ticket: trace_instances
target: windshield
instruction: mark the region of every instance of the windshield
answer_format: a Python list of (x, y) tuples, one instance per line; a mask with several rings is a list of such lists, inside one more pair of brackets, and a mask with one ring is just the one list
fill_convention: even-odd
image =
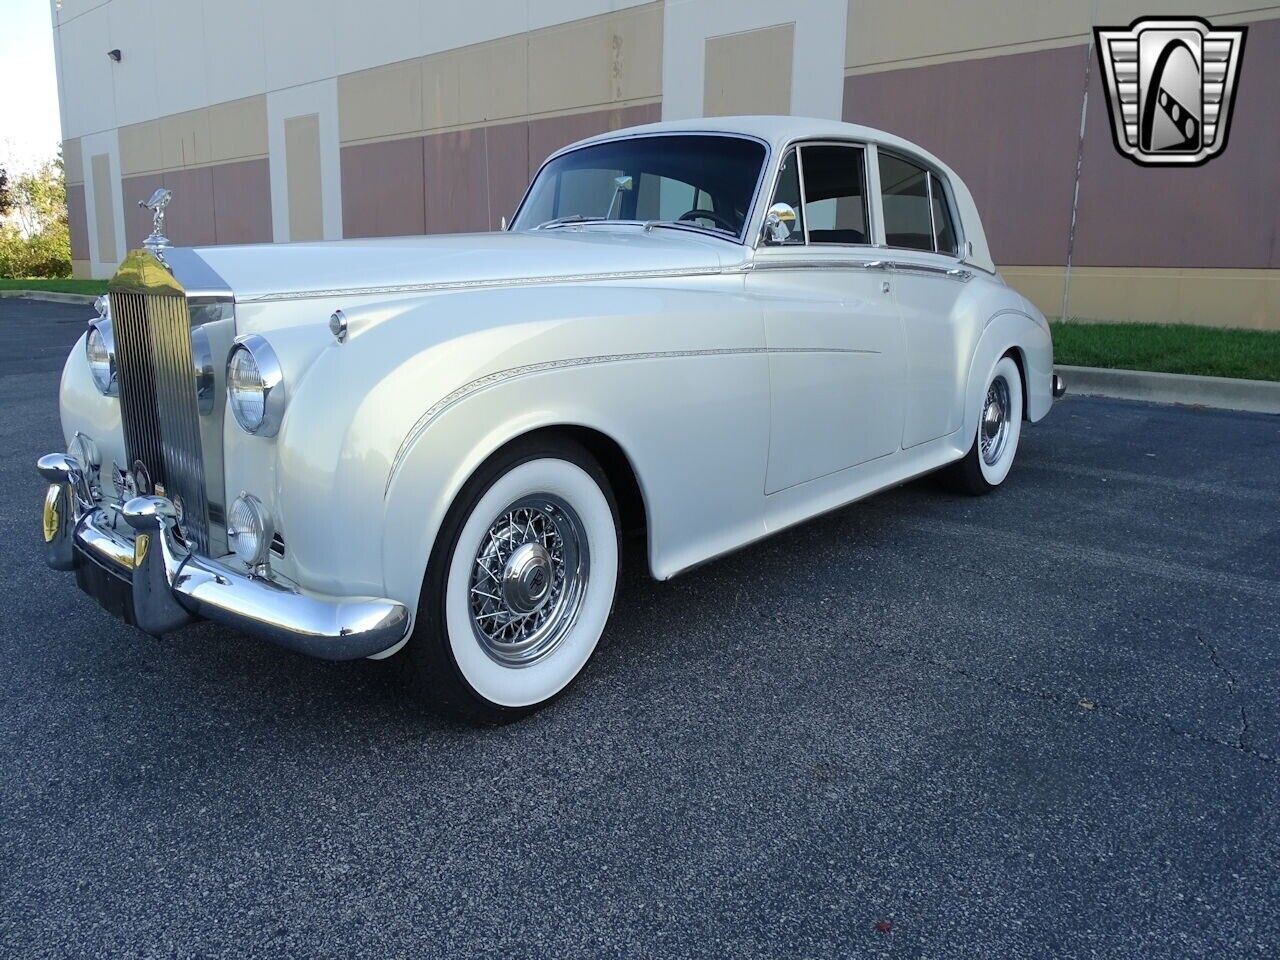
[(513, 230), (526, 230), (561, 222), (592, 220), (681, 222), (735, 236), (742, 236), (766, 154), (762, 143), (738, 137), (707, 135), (668, 135), (636, 137), (599, 143), (566, 153), (547, 163), (539, 173), (513, 223)]

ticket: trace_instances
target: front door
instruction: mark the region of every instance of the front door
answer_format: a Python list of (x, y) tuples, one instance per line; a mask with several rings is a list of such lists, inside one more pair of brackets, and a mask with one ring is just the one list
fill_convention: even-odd
[(765, 493), (772, 493), (890, 455), (899, 450), (904, 422), (904, 336), (893, 293), (894, 278), (870, 247), (863, 148), (854, 145), (809, 144), (793, 150), (785, 157), (774, 201), (790, 204), (798, 213), (791, 236), (784, 242), (760, 247), (747, 282), (748, 292), (762, 304), (769, 360), (771, 424)]

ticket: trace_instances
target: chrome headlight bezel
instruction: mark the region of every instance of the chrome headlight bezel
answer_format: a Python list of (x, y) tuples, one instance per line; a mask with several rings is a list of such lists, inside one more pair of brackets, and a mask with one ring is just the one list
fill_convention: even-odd
[(226, 367), (226, 384), (228, 404), (237, 423), (249, 434), (273, 438), (280, 429), (286, 406), (286, 398), (283, 372), (277, 356), (265, 338), (255, 333), (236, 338), (228, 355)]
[[(94, 384), (104, 396), (119, 397), (119, 383), (111, 320), (106, 317), (99, 317), (89, 322), (89, 329), (85, 337), (85, 356)], [(100, 349), (95, 351), (95, 342)]]

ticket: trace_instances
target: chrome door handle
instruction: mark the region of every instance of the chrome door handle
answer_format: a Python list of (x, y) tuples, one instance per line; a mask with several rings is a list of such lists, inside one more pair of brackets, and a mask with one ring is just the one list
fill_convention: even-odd
[(891, 265), (888, 261), (880, 260), (873, 260), (863, 264), (864, 268), (874, 270), (887, 270)]

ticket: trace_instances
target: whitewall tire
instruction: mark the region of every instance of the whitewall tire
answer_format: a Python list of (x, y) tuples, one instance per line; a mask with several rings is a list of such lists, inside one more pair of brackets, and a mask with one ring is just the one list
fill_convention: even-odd
[(988, 377), (978, 413), (978, 420), (968, 453), (950, 469), (950, 476), (956, 486), (964, 492), (976, 495), (985, 494), (999, 487), (1006, 479), (1012, 467), (1017, 451), (1025, 408), (1022, 381), (1018, 366), (1010, 355), (1005, 355), (995, 365)]
[(604, 473), (587, 451), (575, 443), (555, 436), (518, 442), (487, 462), (459, 495), (442, 528), (428, 566), (417, 624), (403, 657), (411, 685), (434, 708), (472, 720), (503, 723), (550, 703), (577, 678), (595, 651), (612, 608), (619, 572), (619, 540), (617, 510)]

